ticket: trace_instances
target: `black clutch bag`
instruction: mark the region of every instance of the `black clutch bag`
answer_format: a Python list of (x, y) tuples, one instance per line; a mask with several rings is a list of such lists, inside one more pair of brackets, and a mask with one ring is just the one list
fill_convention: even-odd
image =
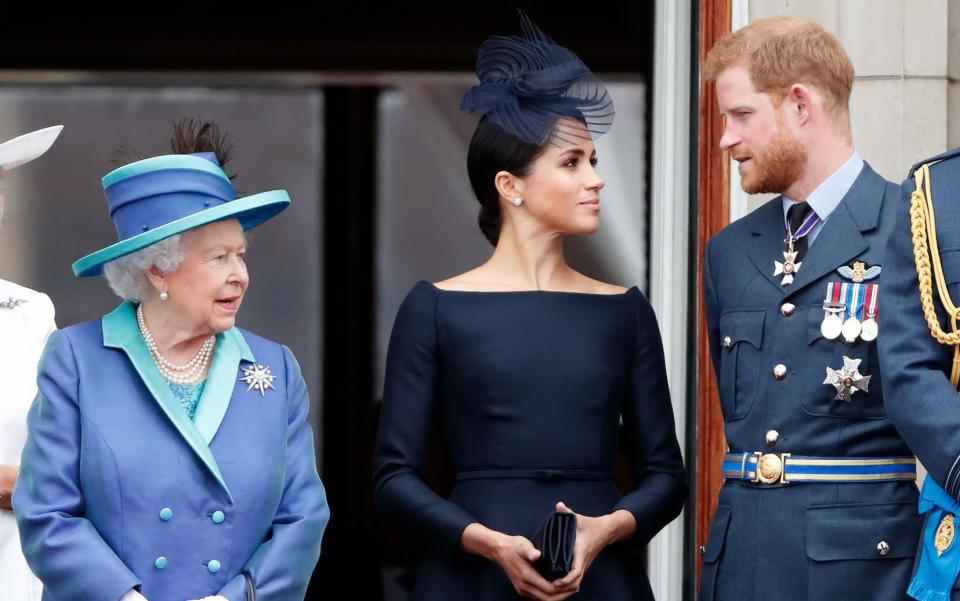
[(534, 567), (546, 580), (551, 581), (564, 577), (572, 568), (576, 538), (576, 515), (572, 513), (553, 512), (546, 520), (534, 536), (532, 542), (541, 553), (541, 557), (534, 563)]

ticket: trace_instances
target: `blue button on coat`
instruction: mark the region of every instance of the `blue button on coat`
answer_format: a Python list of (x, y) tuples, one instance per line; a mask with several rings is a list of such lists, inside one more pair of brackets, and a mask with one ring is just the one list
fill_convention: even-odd
[[(310, 398), (296, 360), (286, 347), (235, 328), (218, 335), (208, 379), (195, 421), (190, 420), (169, 391), (137, 330), (134, 305), (126, 302), (102, 319), (65, 328), (51, 335), (39, 370), (39, 393), (28, 415), (28, 436), (14, 498), (21, 540), (30, 568), (43, 580), (45, 601), (117, 599), (137, 585), (147, 599), (198, 599), (216, 592), (230, 600), (244, 598), (243, 569), (252, 574), (260, 601), (302, 598), (317, 561), (329, 511), (315, 461), (313, 434), (307, 418)], [(277, 378), (263, 396), (240, 380), (243, 367), (256, 363), (268, 367)], [(230, 527), (214, 525), (200, 509), (213, 505), (231, 514)], [(176, 520), (158, 521), (157, 498), (179, 508)], [(213, 575), (201, 567), (217, 556), (221, 569)], [(158, 551), (175, 560), (160, 570)], [(185, 515), (190, 508), (198, 508), (197, 515)]]

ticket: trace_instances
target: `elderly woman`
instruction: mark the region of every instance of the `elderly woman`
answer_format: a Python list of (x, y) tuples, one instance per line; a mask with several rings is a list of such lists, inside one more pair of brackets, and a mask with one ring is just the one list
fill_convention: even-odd
[[(0, 278), (0, 364), (5, 385), (0, 400), (0, 577), (4, 598), (14, 601), (40, 601), (43, 587), (30, 570), (22, 554), (10, 497), (18, 475), (17, 467), (26, 437), (26, 413), (36, 394), (36, 369), (46, 339), (55, 328), (53, 303), (45, 295)], [(54, 126), (26, 134), (0, 144), (0, 218), (5, 204), (3, 184), (4, 173), (39, 157), (49, 149), (61, 132), (63, 126)]]
[(245, 231), (268, 220), (290, 204), (286, 192), (277, 190), (236, 199), (231, 181), (220, 166), (226, 162), (223, 140), (215, 126), (180, 123), (174, 136), (174, 154), (150, 158), (120, 167), (102, 178), (109, 210), (121, 240), (74, 263), (74, 272), (81, 277), (103, 273), (124, 303), (101, 319), (65, 328), (50, 337), (40, 368), (39, 393), (28, 417), (28, 438), (13, 499), (26, 558), (45, 586), (45, 599), (52, 601), (187, 601), (212, 597), (221, 601), (302, 599), (317, 560), (330, 512), (316, 467), (312, 431), (307, 420), (309, 397), (296, 360), (286, 347), (235, 327), (235, 321), (250, 281), (245, 262)]

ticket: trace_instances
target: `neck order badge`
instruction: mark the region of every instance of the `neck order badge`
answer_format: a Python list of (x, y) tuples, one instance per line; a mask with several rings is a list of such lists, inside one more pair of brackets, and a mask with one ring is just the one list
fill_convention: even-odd
[(816, 213), (811, 211), (794, 233), (788, 224), (787, 229), (787, 237), (785, 240), (785, 249), (783, 253), (784, 262), (774, 260), (774, 276), (783, 276), (781, 280), (781, 285), (786, 286), (793, 283), (795, 274), (801, 269), (802, 262), (798, 261), (798, 252), (795, 247), (797, 242), (807, 236), (821, 221), (819, 217)]

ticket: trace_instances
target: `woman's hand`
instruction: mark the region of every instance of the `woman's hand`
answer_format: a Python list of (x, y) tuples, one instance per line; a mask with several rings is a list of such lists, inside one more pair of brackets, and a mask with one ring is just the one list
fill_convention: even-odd
[(636, 528), (635, 518), (629, 511), (619, 510), (601, 517), (590, 517), (578, 514), (561, 502), (557, 502), (556, 511), (576, 514), (577, 527), (573, 561), (570, 572), (562, 578), (553, 582), (558, 591), (568, 591), (572, 594), (579, 591), (583, 576), (599, 553), (610, 544), (630, 536)]
[(0, 510), (5, 511), (12, 511), (12, 492), (17, 480), (18, 471), (15, 467), (6, 465), (0, 465)]
[(531, 563), (540, 558), (540, 553), (527, 538), (520, 536), (512, 536), (492, 530), (478, 523), (472, 523), (464, 531), (461, 541), (465, 550), (474, 554), (482, 556), (498, 564), (506, 574), (517, 593), (523, 597), (540, 601), (561, 601), (572, 595), (575, 590), (561, 591), (553, 584), (547, 581), (537, 572)]

